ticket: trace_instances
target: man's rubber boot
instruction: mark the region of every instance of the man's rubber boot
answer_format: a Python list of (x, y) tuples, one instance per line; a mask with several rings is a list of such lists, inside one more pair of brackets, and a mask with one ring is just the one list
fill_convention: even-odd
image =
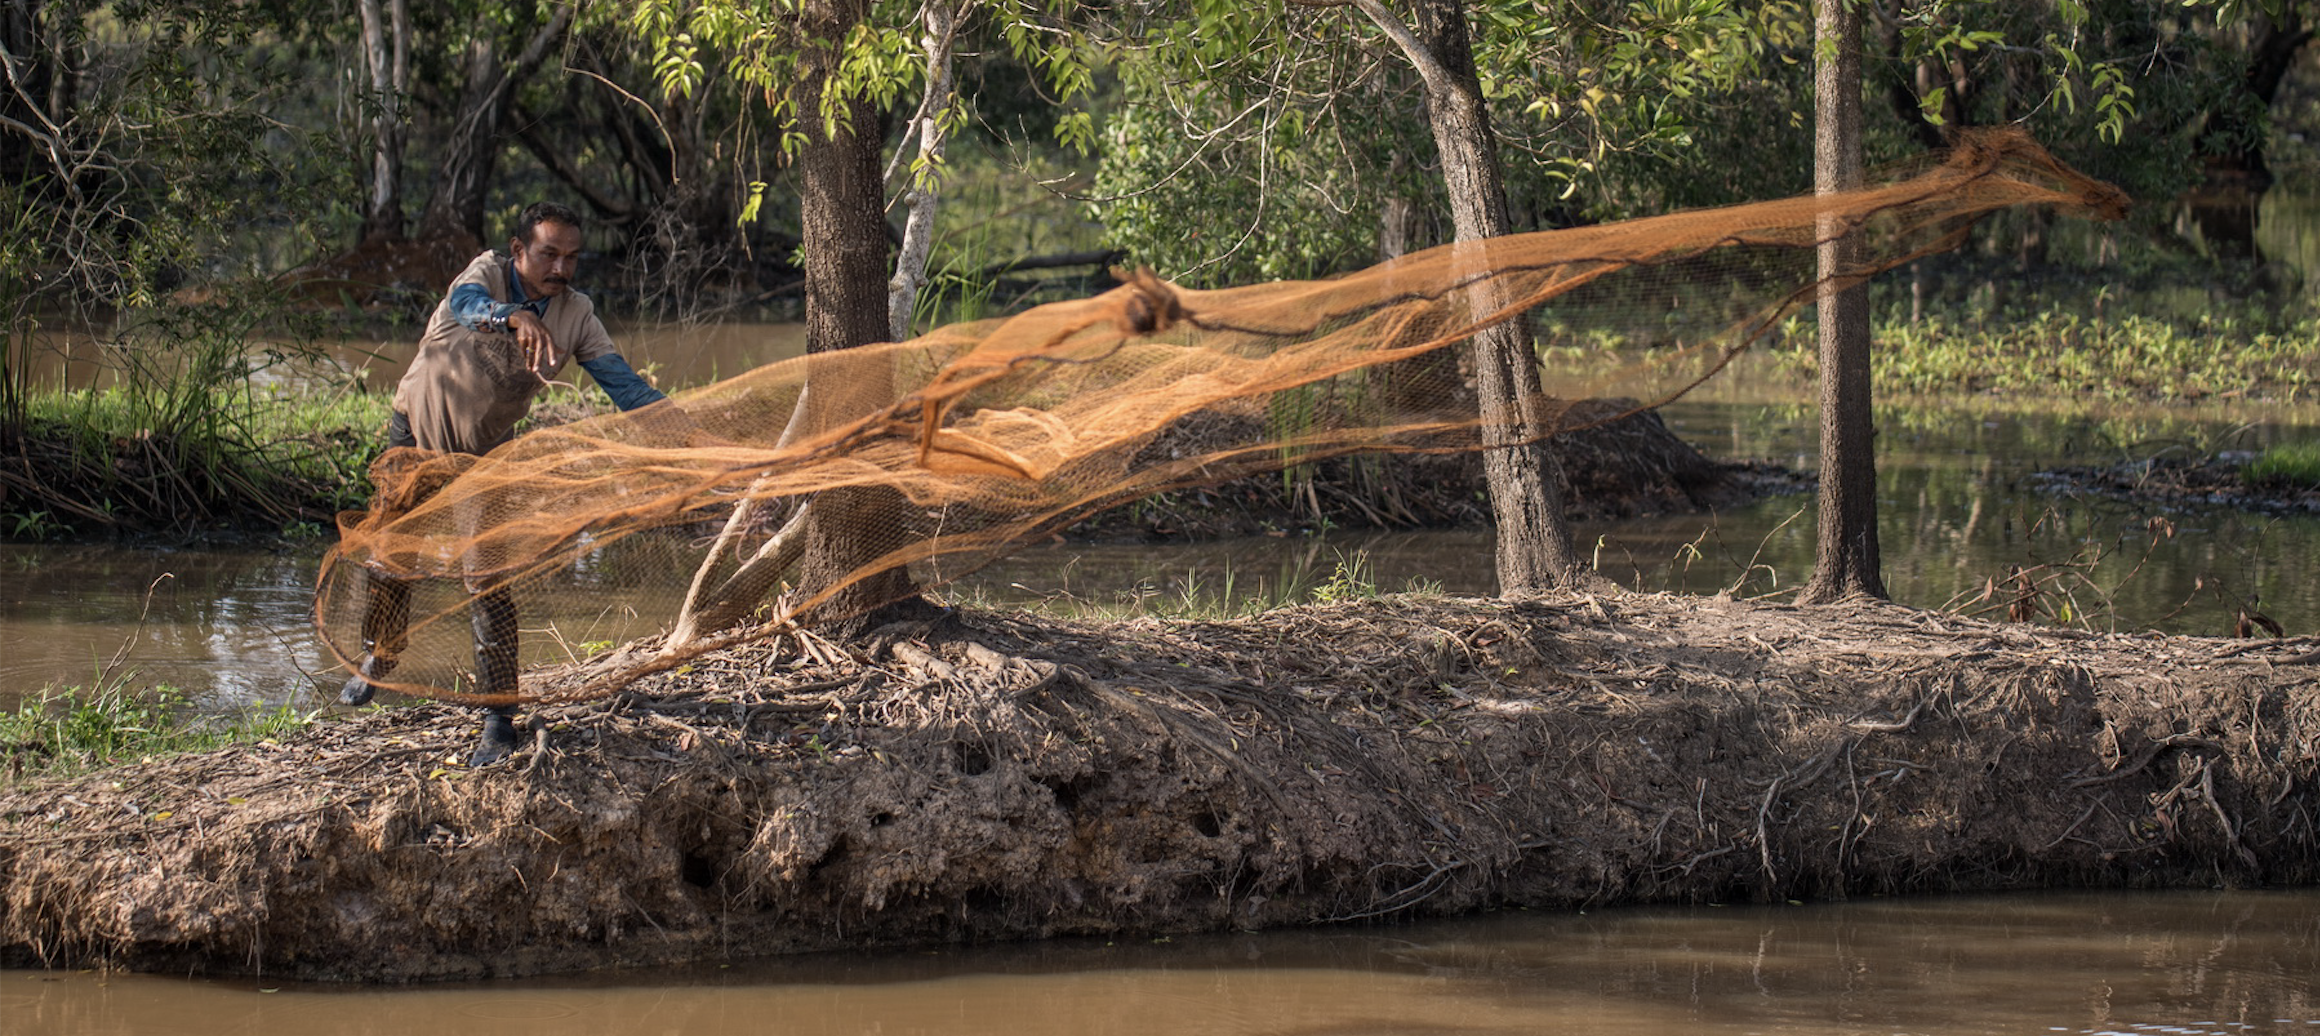
[(355, 672), (342, 686), (338, 694), (338, 699), (341, 704), (349, 706), (360, 706), (368, 704), (372, 700), (376, 689), (372, 681), (389, 675), (396, 666), (395, 658), (378, 656), (374, 643), (365, 641), (365, 652)]
[[(503, 589), (476, 594), (471, 603), (471, 626), (475, 644), (479, 694), (514, 694), (518, 688), (518, 626), (514, 601)], [(480, 739), (469, 765), (479, 767), (505, 759), (516, 746), (517, 739), (513, 721), (513, 706), (494, 706), (486, 711)]]
[(506, 759), (517, 748), (518, 740), (512, 716), (513, 707), (495, 707), (485, 711), (481, 735), (469, 762), (471, 767), (483, 767)]
[(364, 608), (361, 633), (365, 653), (354, 673), (339, 690), (338, 701), (346, 706), (361, 706), (371, 702), (376, 689), (372, 681), (389, 675), (396, 666), (396, 657), (404, 646), (410, 599), (410, 585), (366, 572)]

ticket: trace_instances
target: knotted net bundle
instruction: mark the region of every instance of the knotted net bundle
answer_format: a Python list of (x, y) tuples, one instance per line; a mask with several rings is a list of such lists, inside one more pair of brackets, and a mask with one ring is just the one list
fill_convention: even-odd
[[(397, 663), (377, 684), (410, 694), (475, 703), (588, 699), (719, 648), (868, 610), (951, 579), (1102, 510), (1175, 488), (1211, 484), (1352, 453), (1461, 452), (1537, 440), (1622, 414), (1584, 400), (1617, 397), (1656, 407), (1709, 377), (1816, 295), (1958, 244), (1974, 220), (2009, 206), (2041, 205), (2109, 219), (2124, 213), (2124, 196), (2063, 166), (2018, 131), (1973, 135), (1915, 175), (1872, 188), (1437, 247), (1335, 279), (1195, 291), (1137, 273), (1108, 294), (942, 329), (910, 341), (808, 355), (675, 395), (669, 403), (530, 433), (481, 458), (394, 450), (378, 462), (371, 510), (347, 513), (319, 578), (315, 619), (328, 649), (348, 663), (372, 648)], [(1539, 382), (1520, 406), (1482, 407), (1475, 388), (1475, 339), (1510, 334), (1541, 363)], [(526, 665), (519, 684), (487, 672), (476, 642), (519, 615)], [(1841, 240), (1853, 260), (1826, 281), (1815, 270), (1816, 247)]]

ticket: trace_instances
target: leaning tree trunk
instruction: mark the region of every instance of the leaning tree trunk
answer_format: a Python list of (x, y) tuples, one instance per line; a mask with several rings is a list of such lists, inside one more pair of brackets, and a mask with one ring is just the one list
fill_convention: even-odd
[(2273, 180), (2265, 154), (2268, 132), (2255, 121), (2271, 108), (2288, 73), (2304, 47), (2315, 38), (2315, 32), (2296, 5), (2283, 5), (2277, 18), (2257, 10), (2249, 15), (2255, 22), (2238, 97), (2228, 95), (2207, 114), (2200, 136), (2211, 178), (2220, 175), (2237, 178), (2260, 190)]
[[(846, 35), (868, 15), (868, 0), (810, 0), (805, 9), (807, 34), (821, 46), (804, 61), (797, 93), (798, 126), (805, 138), (798, 162), (806, 289), (805, 312), (809, 353), (826, 353), (888, 340), (887, 243), (877, 115), (867, 98), (851, 97), (840, 104), (844, 119), (834, 128), (818, 117), (825, 92), (835, 88), (836, 61)], [(869, 626), (886, 607), (917, 598), (907, 570), (895, 568), (857, 579), (857, 572), (906, 542), (906, 530), (899, 517), (905, 501), (893, 490), (867, 487), (826, 490), (813, 499), (799, 581), (809, 595), (837, 586), (835, 593), (804, 619), (836, 627), (841, 635)], [(808, 430), (818, 432), (893, 402), (890, 371), (835, 364), (809, 382), (803, 400)]]
[(2285, 78), (2300, 52), (2315, 37), (2301, 10), (2287, 4), (2276, 19), (2259, 11), (2250, 14), (2254, 22), (2240, 94), (2213, 105), (2197, 134), (2203, 161), (2203, 180), (2185, 195), (2185, 208), (2206, 246), (2216, 254), (2240, 258), (2259, 257), (2256, 241), (2262, 198), (2275, 181), (2265, 153), (2270, 134), (2261, 117), (2270, 110)]
[[(1861, 245), (1854, 235), (1828, 240), (1845, 229), (1825, 221), (1820, 228), (1818, 324), (1821, 450), (1816, 568), (1800, 597), (1805, 602), (1826, 602), (1857, 595), (1884, 598), (1877, 528), (1868, 299), (1864, 283), (1841, 288), (1832, 280), (1860, 268)], [(1817, 21), (1815, 192), (1825, 194), (1860, 188), (1862, 181), (1861, 140), (1861, 18), (1846, 0), (1818, 0)]]
[[(1479, 406), (1488, 446), (1482, 454), (1496, 528), (1496, 566), (1501, 594), (1528, 593), (1589, 579), (1574, 547), (1562, 508), (1559, 460), (1543, 439), (1548, 430), (1535, 355), (1519, 322), (1508, 322), (1475, 335), (1472, 346)], [(1454, 0), (1416, 0), (1417, 30), (1415, 34), (1378, 0), (1357, 0), (1357, 6), (1398, 44), (1426, 83), (1429, 120), (1443, 170), (1457, 242), (1476, 242), (1510, 231), (1496, 144), (1473, 58), (1463, 10)], [(1485, 291), (1473, 301), (1477, 314), (1497, 307)]]

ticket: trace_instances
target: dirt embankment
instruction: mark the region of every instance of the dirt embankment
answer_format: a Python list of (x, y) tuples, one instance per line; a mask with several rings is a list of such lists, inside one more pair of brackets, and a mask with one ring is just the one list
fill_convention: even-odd
[(1501, 602), (1411, 596), (1289, 610), (1243, 621), (1080, 624), (973, 613), (850, 652), (816, 642), (768, 644), (647, 680), (616, 700), (545, 710), (517, 759), (476, 773), (454, 764), (473, 734), (471, 715), (432, 706), (365, 714), (278, 744), (158, 761), (0, 795), (0, 941), (8, 961), (390, 981), (526, 973), (818, 949), (1117, 932), (1158, 933), (1410, 916), (1518, 904), (1545, 908), (2058, 886), (2149, 887), (2320, 881), (2313, 787), (2320, 778), (2320, 673), (2312, 643), (2063, 633), (1866, 604), (1800, 608), (1676, 596), (1565, 596)]
[[(1480, 453), (1367, 454), (1308, 463), (1292, 470), (1169, 492), (1099, 514), (1067, 531), (1068, 537), (1091, 540), (1214, 538), (1313, 528), (1430, 528), (1489, 525), (1492, 517)], [(1713, 461), (1673, 433), (1654, 410), (1635, 411), (1632, 399), (1590, 399), (1573, 403), (1572, 422), (1598, 422), (1550, 438), (1566, 478), (1565, 511), (1571, 520), (1602, 520), (1668, 513), (1689, 513), (1736, 505), (1769, 494), (1810, 490), (1814, 477), (1760, 461)], [(1193, 416), (1160, 433), (1145, 449), (1149, 457), (1185, 456), (1216, 448), (1218, 442), (1255, 438), (1243, 426), (1258, 419), (1206, 413)]]
[(2320, 514), (2320, 486), (2303, 485), (2284, 479), (2251, 479), (2243, 472), (2252, 454), (2231, 452), (2207, 457), (2161, 457), (2097, 467), (2070, 467), (2041, 472), (2034, 476), (2042, 486), (2054, 491), (2088, 493), (2171, 507), (2225, 506), (2273, 514)]

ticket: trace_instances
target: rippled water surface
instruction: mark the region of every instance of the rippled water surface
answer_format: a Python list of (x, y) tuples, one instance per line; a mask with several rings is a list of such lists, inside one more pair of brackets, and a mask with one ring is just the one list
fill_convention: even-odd
[(0, 972), (0, 1017), (20, 1036), (101, 1034), (606, 1033), (1072, 1036), (1079, 1034), (1344, 1034), (1841, 1034), (2320, 1035), (2320, 889), (2263, 892), (2081, 893), (1779, 906), (1622, 909), (1583, 915), (1520, 912), (1396, 927), (1323, 929), (1207, 937), (991, 946), (884, 955), (827, 955), (703, 968), (417, 988), (324, 987), (246, 978), (204, 980), (90, 973)]

